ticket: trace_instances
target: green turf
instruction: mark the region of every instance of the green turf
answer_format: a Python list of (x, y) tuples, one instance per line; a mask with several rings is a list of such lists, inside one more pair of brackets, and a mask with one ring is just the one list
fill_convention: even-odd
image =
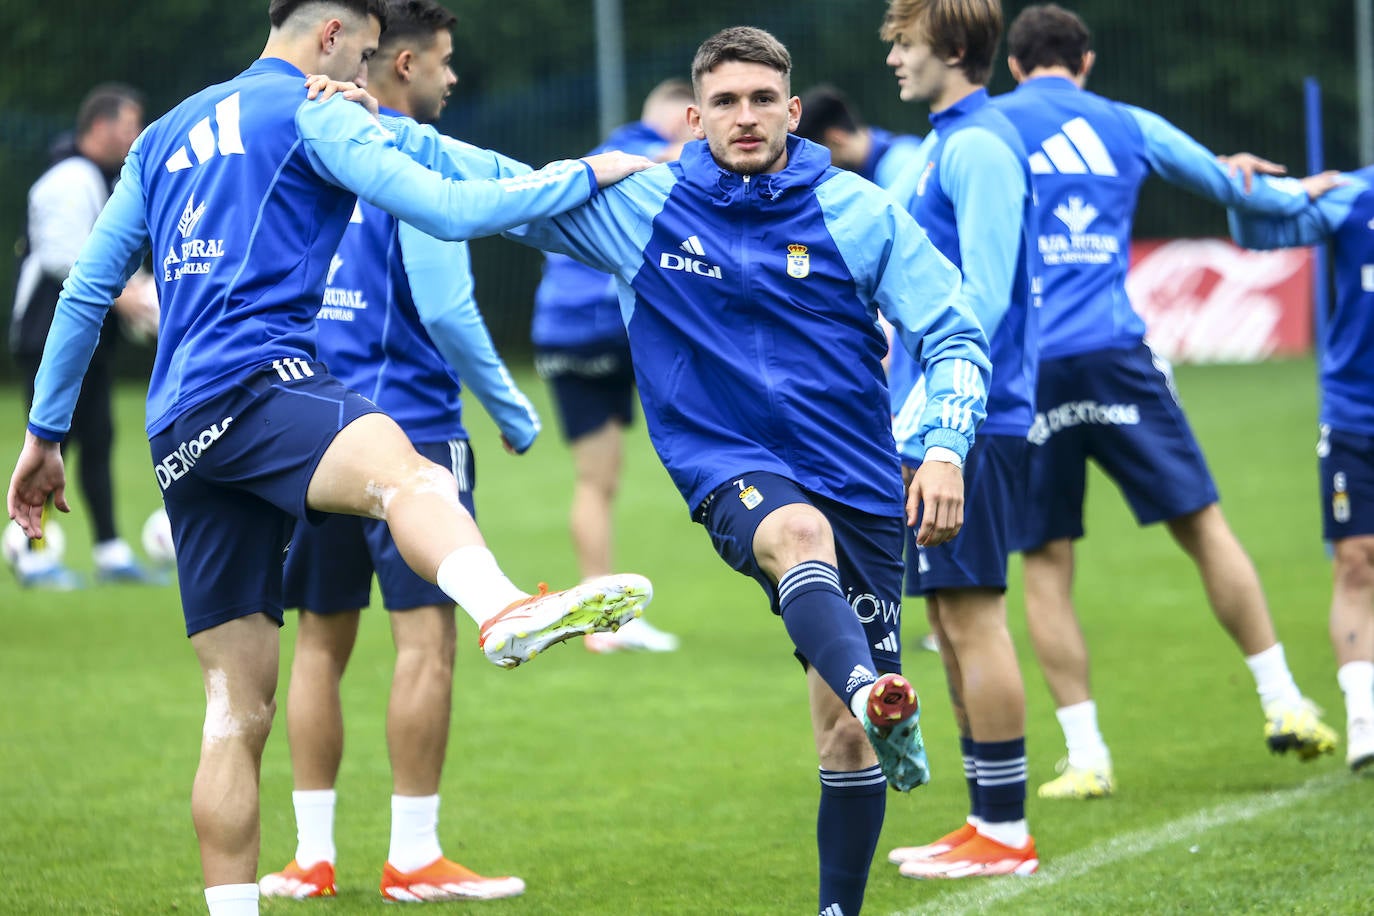
[[(524, 898), (443, 909), (526, 914), (765, 914), (814, 912), (816, 780), (803, 683), (780, 627), (753, 583), (727, 570), (688, 515), (642, 437), (632, 439), (619, 510), (618, 567), (649, 574), (658, 588), (652, 619), (684, 639), (676, 655), (593, 656), (570, 644), (510, 673), (482, 660), (470, 621), (461, 622), (453, 734), (443, 790), (445, 852), (480, 871), (520, 874), (530, 885)], [(953, 912), (1066, 913), (1367, 912), (1371, 909), (1374, 782), (1349, 779), (1339, 759), (1306, 765), (1267, 754), (1249, 672), (1207, 611), (1196, 576), (1162, 529), (1138, 530), (1108, 482), (1095, 476), (1079, 567), (1079, 606), (1092, 649), (1102, 727), (1115, 755), (1119, 796), (1090, 804), (1029, 802), (1029, 817), (1045, 863), (1037, 878), (938, 884), (902, 880), (884, 860), (887, 848), (929, 840), (960, 822), (966, 801), (952, 724), (935, 655), (910, 651), (906, 670), (922, 691), (935, 783), (907, 797), (892, 796), (865, 913)], [(25, 592), (0, 573), (0, 913), (198, 913), (204, 910), (189, 804), (203, 702), (196, 663), (184, 637), (174, 588), (95, 588), (67, 595)], [(1182, 370), (1180, 384), (1222, 489), (1227, 514), (1261, 570), (1291, 665), (1304, 688), (1344, 724), (1325, 627), (1330, 569), (1318, 538), (1313, 365), (1300, 362)], [(349, 738), (339, 788), (340, 897), (321, 904), (267, 901), (266, 913), (382, 911), (376, 887), (388, 840), (390, 788), (383, 725), (392, 654), (387, 629), (378, 613), (369, 615), (344, 687)], [(571, 471), (537, 380), (521, 375), (551, 428), (527, 457), (507, 457), (481, 411), (470, 411), (480, 466), (479, 518), (493, 548), (516, 583), (564, 585), (576, 577), (564, 521)], [(140, 394), (130, 387), (120, 396), (119, 512), (132, 536), (158, 500), (141, 429)], [(263, 866), (277, 868), (295, 851), (288, 756), (280, 710), (263, 769)], [(1025, 641), (1019, 586), (1009, 600), (1027, 683), (1032, 784), (1050, 777), (1063, 747), (1049, 698)], [(89, 572), (84, 517), (64, 518), (73, 566)], [(17, 393), (0, 394), (12, 456), (19, 445)], [(908, 645), (922, 630), (919, 605), (908, 607)], [(294, 634), (283, 629), (284, 658)]]

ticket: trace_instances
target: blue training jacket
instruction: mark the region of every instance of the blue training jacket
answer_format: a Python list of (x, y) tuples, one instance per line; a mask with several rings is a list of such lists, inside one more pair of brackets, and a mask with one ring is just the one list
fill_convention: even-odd
[[(935, 245), (962, 273), (961, 299), (988, 334), (993, 372), (982, 433), (1025, 437), (1033, 420), (1037, 359), (1038, 304), (1032, 290), (1033, 244), (1035, 225), (1032, 180), (1019, 136), (1004, 116), (990, 106), (986, 90), (980, 89), (948, 108), (931, 115), (932, 131), (923, 139), (921, 151), (890, 190), (910, 210)], [(892, 408), (897, 444), (907, 463), (921, 459), (916, 421), (929, 394), (909, 360), (895, 349), (889, 367), (892, 389)]]
[[(532, 444), (540, 428), (538, 417), (498, 355), (476, 304), (467, 243), (445, 241), (426, 235), (376, 207), (359, 200), (330, 268), (318, 319), (318, 357), (342, 383), (372, 400), (398, 423), (414, 443), (433, 443), (468, 437), (462, 423), (461, 381), (476, 394), (513, 448), (522, 452)], [(388, 123), (403, 115), (382, 109)]]
[(229, 388), (239, 377), (282, 359), (314, 359), (316, 352), (315, 321), (329, 266), (359, 196), (431, 235), (452, 240), (487, 235), (583, 203), (597, 188), (590, 167), (574, 159), (503, 180), (455, 181), (422, 166), (432, 145), (398, 149), (395, 138), (361, 107), (338, 96), (323, 103), (305, 101), (304, 74), (282, 59), (264, 58), (231, 81), (201, 90), (148, 127), (134, 145), (115, 189), (64, 286), (38, 375), (28, 429), (41, 438), (58, 441), (67, 433), (81, 381), (108, 308), (151, 244), (163, 318), (147, 401), (147, 433), (153, 436), (190, 408)]
[(1144, 338), (1147, 329), (1125, 293), (1130, 241), (1139, 187), (1153, 173), (1210, 201), (1264, 213), (1291, 214), (1305, 207), (1306, 198), (1295, 180), (1257, 179), (1249, 196), (1244, 191), (1242, 176), (1231, 177), (1211, 152), (1158, 115), (1084, 91), (1064, 77), (1035, 77), (992, 102), (1016, 127), (1026, 147), (1037, 190), (1040, 225), (1037, 254), (1043, 287), (1040, 340), (1041, 359), (1053, 359), (1101, 350), (1132, 348)]
[(983, 414), (989, 367), (985, 336), (959, 296), (959, 277), (912, 218), (883, 191), (854, 174), (831, 167), (826, 149), (796, 137), (787, 138), (787, 167), (776, 173), (742, 177), (717, 165), (705, 140), (689, 143), (679, 161), (652, 168), (607, 189), (587, 205), (508, 234), (540, 247), (561, 250), (616, 276), (649, 435), (671, 477), (693, 510), (716, 488), (749, 470), (785, 475), (806, 489), (871, 514), (900, 514), (903, 494), (881, 361), (887, 349), (878, 310), (894, 325), (905, 348), (924, 368), (929, 397), (917, 442), (966, 454)]
[(918, 154), (922, 138), (911, 135), (898, 135), (882, 128), (868, 127), (872, 144), (866, 164), (857, 173), (883, 188), (890, 188)]
[[(604, 272), (587, 266), (563, 254), (546, 253), (542, 279), (535, 293), (531, 337), (535, 346), (554, 348), (594, 345), (627, 345), (626, 332), (621, 318), (614, 279)], [(637, 121), (619, 127), (588, 155), (615, 149), (659, 160), (669, 141), (646, 124)]]
[(1231, 232), (1239, 245), (1261, 249), (1329, 243), (1333, 246), (1336, 296), (1334, 311), (1327, 322), (1321, 346), (1320, 372), (1322, 396), (1319, 422), (1332, 428), (1374, 437), (1374, 165), (1342, 175), (1345, 182), (1287, 218), (1231, 211)]

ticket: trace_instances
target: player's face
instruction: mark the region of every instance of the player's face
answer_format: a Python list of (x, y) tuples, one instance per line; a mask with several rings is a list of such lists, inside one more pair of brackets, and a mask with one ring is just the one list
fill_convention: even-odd
[(335, 45), (324, 60), (326, 74), (336, 80), (354, 82), (361, 86), (366, 86), (368, 61), (376, 52), (381, 30), (379, 21), (372, 15), (363, 20), (351, 19), (345, 22), (335, 35)]
[(452, 37), (447, 29), (436, 31), (434, 41), (427, 47), (415, 53), (412, 63), (410, 91), (413, 116), (422, 123), (432, 123), (438, 120), (452, 87), (456, 84), (457, 78), (450, 67), (453, 50)]
[(897, 35), (886, 60), (887, 65), (893, 68), (898, 83), (900, 99), (909, 102), (930, 102), (939, 99), (944, 89), (945, 80), (949, 70), (947, 63), (936, 56), (927, 40), (916, 30)]
[(110, 146), (118, 162), (123, 162), (143, 127), (143, 115), (141, 106), (134, 104), (125, 104), (120, 108), (118, 116), (111, 122)]
[(688, 108), (688, 121), (696, 138), (707, 140), (713, 157), (723, 167), (740, 174), (751, 175), (780, 171), (786, 164), (786, 137), (797, 125), (800, 114), (800, 100), (788, 94), (788, 86), (783, 74), (763, 64), (727, 61), (700, 77), (698, 89), (699, 103)]

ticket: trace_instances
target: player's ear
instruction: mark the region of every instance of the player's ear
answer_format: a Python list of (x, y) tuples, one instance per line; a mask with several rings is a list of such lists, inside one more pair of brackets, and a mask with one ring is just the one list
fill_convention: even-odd
[(706, 139), (706, 134), (702, 123), (701, 110), (694, 104), (687, 107), (687, 122), (694, 138), (698, 140)]
[(344, 23), (335, 17), (326, 21), (323, 26), (320, 34), (321, 50), (325, 53), (331, 53), (336, 49)]
[(396, 57), (393, 63), (393, 69), (396, 75), (403, 81), (409, 81), (414, 64), (414, 59), (415, 55), (411, 49), (404, 49)]

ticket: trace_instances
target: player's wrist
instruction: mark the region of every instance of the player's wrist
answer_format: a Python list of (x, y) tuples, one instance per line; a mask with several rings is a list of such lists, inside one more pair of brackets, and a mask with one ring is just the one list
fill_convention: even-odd
[(963, 469), (963, 459), (958, 453), (951, 449), (941, 446), (930, 446), (926, 451), (923, 461), (926, 462), (938, 461), (952, 464), (957, 468)]

